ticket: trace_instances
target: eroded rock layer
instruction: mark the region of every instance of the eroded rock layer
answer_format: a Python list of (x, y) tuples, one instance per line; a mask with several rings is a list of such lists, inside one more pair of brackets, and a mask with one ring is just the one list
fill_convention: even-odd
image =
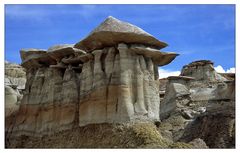
[(25, 89), (26, 77), (26, 73), (24, 68), (17, 64), (10, 63), (6, 61), (5, 62), (5, 78), (4, 82), (5, 88), (5, 117), (8, 117), (16, 113), (18, 110), (20, 103), (21, 100), (23, 96), (23, 90)]
[[(8, 130), (17, 135), (35, 135), (39, 136), (79, 126), (96, 123), (119, 123), (137, 120), (142, 120), (159, 121), (159, 107), (160, 103), (159, 96), (157, 62), (150, 56), (146, 56), (146, 53), (142, 54), (134, 52), (129, 45), (122, 43), (114, 47), (107, 47), (87, 53), (78, 49), (66, 45), (62, 46), (52, 47), (47, 51), (39, 53), (39, 51), (22, 51), (23, 65), (27, 70), (27, 82), (24, 97), (23, 97), (15, 123), (8, 125)], [(171, 57), (166, 61), (166, 65), (178, 55), (172, 56), (171, 52)], [(157, 53), (160, 61), (163, 56)], [(164, 58), (168, 54), (164, 52)], [(29, 64), (34, 60), (34, 64)], [(141, 48), (143, 50), (147, 47)]]
[(215, 71), (213, 67), (213, 62), (205, 60), (193, 62), (183, 67), (182, 71), (180, 76), (174, 76), (168, 77), (168, 81), (164, 97), (160, 107), (160, 115), (162, 122), (163, 135), (167, 135), (171, 140), (189, 142), (197, 138), (203, 139), (210, 148), (233, 148), (235, 145), (235, 78), (233, 74), (220, 74)]

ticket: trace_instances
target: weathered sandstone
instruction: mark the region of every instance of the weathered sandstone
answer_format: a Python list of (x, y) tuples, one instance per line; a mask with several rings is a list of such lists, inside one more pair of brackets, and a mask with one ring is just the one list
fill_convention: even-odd
[(213, 62), (204, 60), (200, 61), (193, 62), (183, 67), (182, 71), (180, 76), (174, 76), (168, 77), (168, 82), (166, 86), (165, 96), (161, 102), (160, 109), (160, 116), (163, 121), (163, 124), (169, 124), (174, 125), (175, 123), (168, 122), (175, 118), (181, 118), (182, 122), (177, 121), (177, 126), (173, 130), (169, 129), (174, 141), (180, 141), (188, 142), (194, 139), (199, 138), (203, 139), (210, 148), (226, 148), (233, 147), (235, 144), (234, 136), (235, 124), (235, 79), (233, 74), (225, 74), (223, 75), (216, 72), (213, 67)]
[(24, 69), (24, 68), (19, 65), (7, 62), (5, 62), (5, 85), (5, 117), (8, 117), (17, 112), (19, 107), (20, 102), (23, 96), (23, 89), (25, 89), (26, 77), (26, 73)]
[(75, 44), (67, 44), (55, 45), (47, 49), (21, 49), (22, 66), (7, 63), (5, 74), (5, 95), (6, 99), (5, 132), (6, 147), (13, 147), (20, 148), (24, 147), (47, 148), (55, 147), (67, 148), (71, 147), (78, 148), (96, 148), (100, 147), (109, 148), (132, 148), (222, 148), (235, 148), (235, 73), (217, 73), (214, 69), (212, 61), (206, 60), (196, 61), (184, 66), (179, 76), (172, 76), (159, 80), (158, 67), (171, 63), (179, 54), (171, 52), (163, 52), (158, 49), (168, 46), (141, 29), (135, 26), (109, 16), (105, 21), (93, 30), (86, 38)]
[[(158, 65), (165, 65), (171, 62), (178, 54), (162, 52), (156, 49), (167, 45), (161, 42), (137, 27), (110, 17), (92, 32), (89, 37), (74, 45), (59, 45), (51, 47), (46, 51), (34, 49), (24, 50), (21, 51), (22, 65), (27, 71), (27, 81), (24, 96), (21, 102), (18, 114), (15, 123), (9, 125), (6, 131), (18, 135), (28, 135), (41, 136), (50, 134), (67, 129), (71, 129), (75, 127), (99, 123), (119, 123), (135, 121), (144, 121), (159, 122), (159, 110), (160, 104), (158, 82)], [(111, 34), (108, 37), (104, 31)], [(96, 46), (95, 42), (98, 42)], [(98, 45), (99, 41), (101, 45)]]
[(113, 17), (109, 16), (108, 18), (95, 29), (84, 39), (77, 43), (74, 47), (88, 51), (92, 51), (97, 49), (101, 49), (107, 46), (113, 46), (122, 42), (126, 43), (127, 44), (140, 44), (153, 46), (158, 49), (159, 49), (163, 48), (167, 46), (167, 44), (158, 40), (151, 35), (140, 28), (136, 26), (126, 22), (121, 21)]

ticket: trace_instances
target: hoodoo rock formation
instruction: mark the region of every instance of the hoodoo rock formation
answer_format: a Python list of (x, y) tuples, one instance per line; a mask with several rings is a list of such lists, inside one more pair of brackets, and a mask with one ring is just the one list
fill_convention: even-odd
[(60, 131), (90, 124), (103, 123), (120, 123), (140, 120), (153, 121), (160, 121), (159, 114), (160, 100), (159, 96), (158, 71), (158, 67), (169, 63), (179, 54), (163, 52), (157, 50), (168, 45), (160, 41), (136, 26), (121, 21), (112, 17), (108, 17), (101, 25), (91, 32), (89, 36), (74, 45), (60, 45), (52, 47), (47, 50), (39, 49), (33, 49), (21, 50), (22, 66), (27, 70), (27, 79), (26, 86), (23, 98), (21, 102), (18, 114), (14, 120), (14, 124), (7, 124), (7, 131), (14, 135), (23, 135), (40, 136), (54, 133)]
[(111, 17), (109, 17), (85, 38), (76, 44), (66, 44), (53, 46), (46, 50), (42, 49), (24, 49), (20, 51), (22, 62), (22, 67), (17, 65), (7, 65), (5, 73), (6, 116), (6, 147), (11, 148), (130, 148), (235, 148), (235, 73), (218, 73), (214, 70), (213, 62), (206, 60), (196, 61), (184, 66), (179, 76), (171, 76), (159, 80), (158, 67), (168, 64), (173, 61), (178, 54), (171, 52), (163, 52), (158, 50), (167, 46), (167, 44), (158, 40), (138, 27)]

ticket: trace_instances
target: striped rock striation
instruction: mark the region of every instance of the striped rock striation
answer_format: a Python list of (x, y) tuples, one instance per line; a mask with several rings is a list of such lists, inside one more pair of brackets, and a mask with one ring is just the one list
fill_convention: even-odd
[(7, 124), (6, 131), (16, 135), (23, 135), (40, 136), (54, 133), (60, 131), (90, 124), (103, 123), (120, 123), (140, 120), (156, 122), (154, 121), (160, 121), (159, 114), (160, 101), (159, 97), (158, 70), (158, 66), (169, 64), (178, 54), (174, 53), (161, 52), (157, 49), (166, 47), (166, 43), (161, 42), (141, 29), (133, 25), (123, 22), (112, 17), (109, 17), (86, 38), (74, 45), (60, 45), (51, 47), (47, 50), (39, 49), (35, 49), (21, 50), (22, 66), (27, 70), (27, 79), (26, 86), (23, 98), (21, 102), (18, 114), (14, 119), (14, 124)]

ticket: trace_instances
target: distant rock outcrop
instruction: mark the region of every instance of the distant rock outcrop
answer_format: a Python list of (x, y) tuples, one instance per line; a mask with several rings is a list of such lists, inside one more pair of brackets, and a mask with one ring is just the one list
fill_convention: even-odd
[(171, 119), (176, 118), (181, 118), (182, 122), (177, 126), (182, 128), (180, 129), (172, 130), (173, 136), (175, 141), (191, 141), (196, 138), (202, 138), (210, 148), (226, 148), (233, 147), (235, 144), (233, 136), (235, 123), (235, 79), (233, 74), (220, 74), (215, 71), (213, 67), (213, 62), (205, 60), (193, 62), (183, 67), (180, 76), (174, 76), (168, 77), (168, 82), (166, 86), (165, 96), (161, 102), (160, 111), (160, 116), (163, 121), (164, 122), (169, 124)]
[(7, 62), (6, 60), (5, 63), (5, 117), (7, 117), (17, 112), (20, 104), (20, 102), (23, 96), (23, 90), (25, 89), (26, 77), (26, 73), (24, 68), (19, 65)]
[(19, 111), (16, 118), (16, 122), (8, 127), (13, 135), (23, 135), (40, 136), (72, 128), (89, 124), (104, 123), (119, 123), (139, 120), (146, 121), (159, 121), (159, 108), (160, 102), (159, 97), (158, 78), (158, 66), (165, 65), (171, 62), (178, 54), (172, 53), (160, 52), (157, 48), (164, 48), (166, 44), (157, 40), (157, 39), (135, 26), (118, 20), (110, 16), (86, 38), (75, 45), (60, 45), (52, 47), (47, 50), (30, 49), (26, 50), (21, 50), (22, 66), (26, 68), (27, 74), (27, 82), (24, 96), (21, 102)]

